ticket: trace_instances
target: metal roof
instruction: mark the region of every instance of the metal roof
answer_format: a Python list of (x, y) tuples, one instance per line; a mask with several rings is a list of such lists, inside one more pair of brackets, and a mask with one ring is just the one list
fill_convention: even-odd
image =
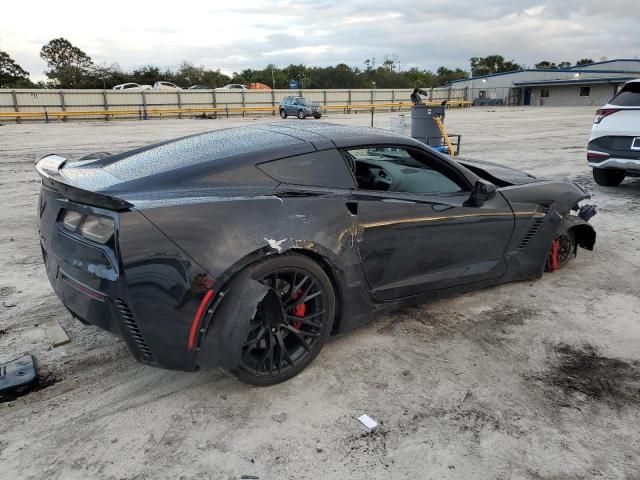
[(576, 65), (568, 68), (571, 69), (578, 68), (582, 68), (594, 65), (598, 65), (617, 62), (639, 62), (640, 64), (640, 59), (634, 58), (616, 58), (616, 59), (601, 61), (583, 65)]
[(602, 77), (600, 78), (583, 78), (559, 80), (542, 80), (534, 81), (514, 82), (514, 85), (519, 86), (531, 86), (562, 85), (582, 85), (600, 83), (618, 83), (636, 79), (636, 77)]
[[(573, 72), (575, 67), (569, 67), (565, 69), (523, 69), (497, 73), (461, 79), (448, 82), (447, 85), (451, 85), (456, 83), (472, 81), (473, 80), (491, 78), (505, 75), (529, 72), (547, 72), (564, 73)], [(631, 73), (627, 70), (590, 70), (587, 72), (598, 74), (612, 74), (616, 73), (621, 74), (626, 74)], [(613, 60), (606, 62), (599, 62), (589, 65), (594, 65), (600, 63), (606, 63), (613, 62)], [(634, 60), (623, 60), (626, 61), (638, 61), (640, 64), (640, 60)], [(638, 71), (640, 74), (640, 65)], [(584, 72), (584, 70), (579, 70), (580, 72)], [(586, 67), (584, 66), (577, 66), (580, 67)]]

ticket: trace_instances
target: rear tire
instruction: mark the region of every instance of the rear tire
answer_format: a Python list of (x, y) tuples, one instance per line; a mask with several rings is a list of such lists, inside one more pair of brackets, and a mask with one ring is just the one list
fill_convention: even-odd
[(250, 277), (268, 286), (270, 290), (259, 305), (254, 317), (250, 322), (248, 335), (242, 347), (242, 360), (238, 367), (230, 372), (240, 380), (256, 386), (270, 386), (292, 378), (306, 368), (318, 354), (330, 335), (335, 315), (335, 295), (332, 284), (324, 270), (314, 261), (303, 255), (293, 253), (269, 258), (250, 267)]
[(612, 169), (607, 169), (593, 168), (593, 175), (594, 179), (598, 185), (605, 186), (618, 186), (624, 179), (626, 175), (624, 170)]
[(287, 118), (287, 114), (285, 110), (283, 109), (281, 109), (280, 112), (280, 116), (282, 119), (286, 119)]

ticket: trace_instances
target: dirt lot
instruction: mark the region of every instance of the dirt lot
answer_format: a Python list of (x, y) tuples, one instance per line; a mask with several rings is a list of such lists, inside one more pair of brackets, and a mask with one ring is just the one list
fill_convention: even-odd
[[(0, 362), (30, 351), (37, 357), (43, 377), (37, 391), (0, 405), (0, 478), (97, 479), (232, 479), (251, 474), (262, 479), (350, 478), (531, 479), (639, 478), (640, 466), (640, 235), (640, 181), (628, 180), (616, 189), (595, 186), (585, 162), (585, 148), (594, 108), (569, 108), (508, 108), (449, 111), (446, 123), (450, 131), (463, 134), (463, 154), (499, 162), (545, 177), (571, 180), (590, 187), (601, 212), (592, 220), (599, 234), (595, 252), (583, 252), (565, 269), (533, 282), (515, 283), (445, 300), (380, 318), (355, 332), (331, 340), (311, 367), (293, 380), (271, 388), (250, 388), (217, 370), (191, 374), (158, 370), (135, 363), (120, 340), (71, 319), (52, 292), (42, 264), (35, 218), (39, 182), (32, 161), (51, 151), (66, 155), (99, 151), (118, 152), (171, 137), (253, 121), (249, 119), (5, 125), (0, 127)], [(56, 318), (72, 339), (69, 345), (52, 349), (37, 323)], [(354, 419), (365, 412), (381, 423), (369, 433)], [(326, 121), (368, 124), (368, 115), (337, 116)], [(377, 115), (376, 124), (387, 127), (389, 115)]]

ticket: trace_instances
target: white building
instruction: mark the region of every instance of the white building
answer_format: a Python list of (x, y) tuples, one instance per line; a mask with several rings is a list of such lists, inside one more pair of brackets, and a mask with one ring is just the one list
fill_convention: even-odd
[(640, 59), (615, 59), (564, 69), (526, 69), (517, 71), (500, 73), (454, 81), (447, 85), (453, 89), (464, 89), (464, 97), (478, 104), (533, 105), (592, 105), (597, 106), (605, 104), (625, 82), (640, 77)]

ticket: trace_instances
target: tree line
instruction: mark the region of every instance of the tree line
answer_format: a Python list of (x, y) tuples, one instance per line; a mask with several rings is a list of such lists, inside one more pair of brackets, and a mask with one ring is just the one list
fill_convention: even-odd
[[(343, 63), (328, 67), (308, 66), (303, 64), (291, 65), (281, 68), (271, 64), (262, 69), (244, 69), (229, 76), (219, 70), (184, 62), (175, 70), (162, 68), (152, 65), (145, 65), (129, 71), (124, 70), (117, 63), (107, 64), (97, 64), (83, 51), (64, 38), (55, 38), (42, 47), (40, 55), (47, 65), (46, 81), (31, 82), (27, 71), (20, 66), (7, 52), (0, 51), (0, 88), (67, 88), (110, 89), (115, 85), (131, 82), (142, 84), (152, 84), (159, 80), (170, 81), (182, 87), (197, 85), (215, 88), (231, 83), (243, 83), (259, 82), (274, 88), (288, 88), (290, 80), (296, 80), (301, 88), (321, 89), (344, 88), (412, 88), (418, 86), (424, 88), (439, 87), (458, 79), (523, 69), (521, 65), (500, 55), (490, 55), (486, 57), (471, 57), (470, 62), (470, 72), (457, 67), (454, 71), (441, 65), (435, 72), (415, 67), (402, 70), (396, 58), (385, 56), (381, 64), (376, 66), (374, 58), (364, 60), (362, 68), (350, 66)], [(572, 62), (564, 61), (556, 63), (545, 60), (535, 64), (535, 68), (569, 68)], [(593, 63), (591, 59), (585, 58), (577, 61), (575, 65), (583, 65)]]

